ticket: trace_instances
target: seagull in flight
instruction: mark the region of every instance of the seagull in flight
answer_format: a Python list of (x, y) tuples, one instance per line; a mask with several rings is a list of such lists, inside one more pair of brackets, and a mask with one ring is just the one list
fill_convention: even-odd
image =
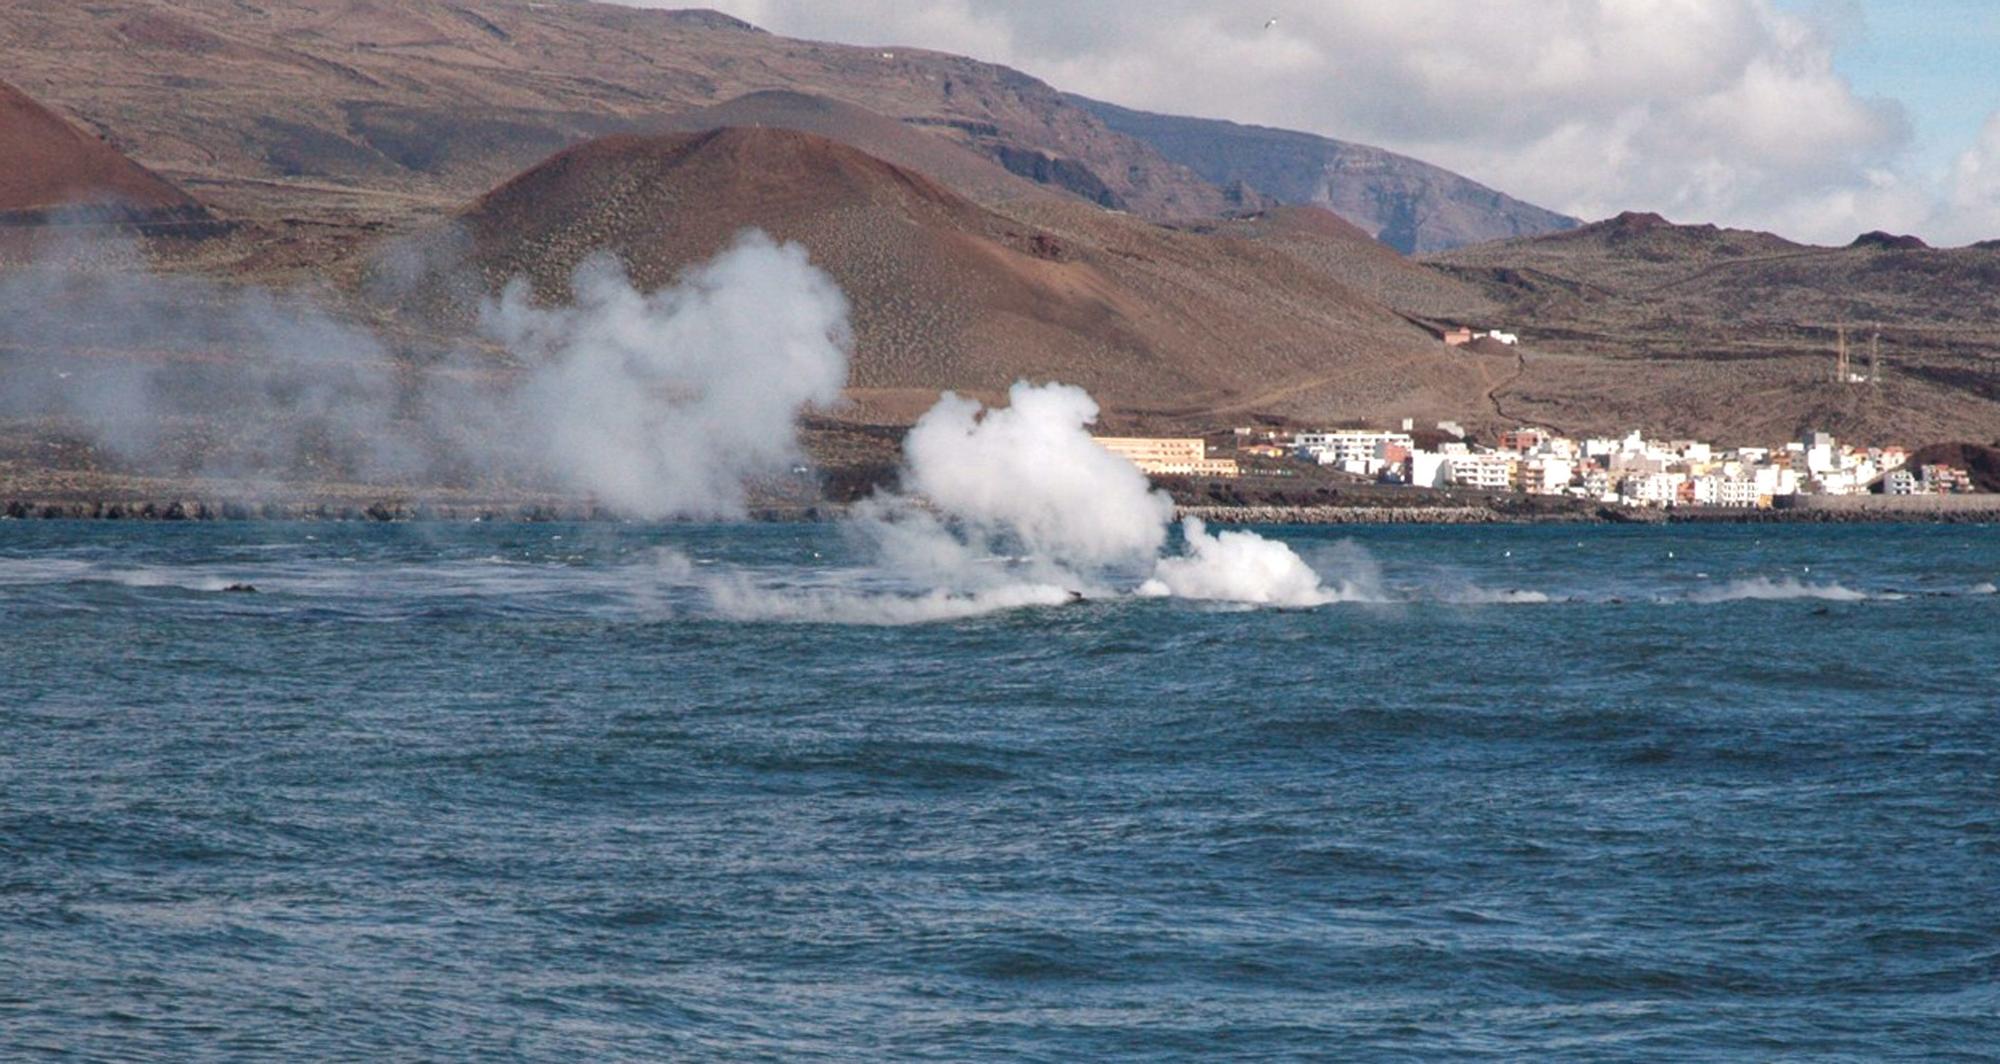
[(1279, 19), (1274, 16), (1267, 20), (1263, 27), (1267, 31), (1273, 28), (1278, 23)]

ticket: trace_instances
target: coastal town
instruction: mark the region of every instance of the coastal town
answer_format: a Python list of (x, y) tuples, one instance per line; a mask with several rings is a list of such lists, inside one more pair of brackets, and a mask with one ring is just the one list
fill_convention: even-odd
[(1303, 464), (1373, 483), (1421, 488), (1568, 497), (1601, 504), (1640, 508), (1698, 507), (1768, 509), (1805, 496), (1940, 496), (1972, 494), (1976, 486), (1968, 470), (1939, 462), (1916, 462), (1905, 446), (1846, 443), (1820, 431), (1774, 446), (1726, 448), (1693, 439), (1657, 439), (1637, 430), (1622, 436), (1571, 438), (1541, 427), (1523, 426), (1499, 434), (1491, 443), (1476, 442), (1460, 424), (1444, 421), (1426, 429), (1405, 418), (1397, 429), (1350, 428), (1293, 432), (1245, 427), (1234, 429), (1232, 441), (1216, 443), (1200, 438), (1099, 437), (1098, 442), (1153, 476), (1235, 478), (1254, 470), (1279, 476), (1296, 475)]

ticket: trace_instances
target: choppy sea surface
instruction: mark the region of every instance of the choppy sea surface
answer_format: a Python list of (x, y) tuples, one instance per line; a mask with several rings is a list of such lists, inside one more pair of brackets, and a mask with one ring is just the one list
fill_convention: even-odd
[(1275, 529), (1350, 600), (1301, 611), (1114, 596), (1010, 609), (931, 597), (872, 574), (839, 529), (821, 526), (127, 525), (0, 523), (0, 1055), (10, 1059), (1084, 1059), (1993, 1060), (2000, 1033), (2000, 529), (1965, 527)]

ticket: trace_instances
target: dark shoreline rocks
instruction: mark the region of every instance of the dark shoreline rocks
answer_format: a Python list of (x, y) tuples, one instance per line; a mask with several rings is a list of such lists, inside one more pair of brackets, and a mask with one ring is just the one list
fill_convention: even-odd
[[(202, 500), (96, 501), (12, 499), (0, 503), (0, 520), (198, 521), (371, 522), (470, 522), (487, 521), (528, 523), (618, 521), (627, 517), (589, 503), (447, 504), (393, 502), (349, 503), (306, 501), (223, 502)], [(840, 516), (845, 507), (829, 504), (821, 506), (752, 507), (744, 517), (755, 522), (817, 522)]]
[[(1215, 525), (1503, 525), (1554, 524), (1830, 524), (1885, 523), (1973, 524), (2000, 523), (2000, 495), (1995, 495), (1990, 507), (1947, 510), (1708, 509), (1636, 510), (1608, 506), (1531, 510), (1481, 504), (1392, 506), (1282, 505), (1181, 505), (1175, 518), (1194, 517)], [(461, 522), (485, 521), (526, 523), (618, 521), (626, 517), (588, 503), (450, 503), (282, 501), (244, 502), (188, 499), (97, 501), (15, 499), (0, 501), (0, 520), (270, 521)], [(752, 507), (744, 519), (761, 523), (815, 523), (843, 518), (849, 508), (837, 502), (824, 504)]]

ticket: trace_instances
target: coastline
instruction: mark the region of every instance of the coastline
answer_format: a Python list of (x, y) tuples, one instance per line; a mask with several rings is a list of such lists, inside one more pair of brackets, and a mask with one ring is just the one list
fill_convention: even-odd
[[(1586, 505), (1555, 509), (1510, 505), (1511, 499), (1496, 498), (1493, 505), (1361, 505), (1183, 504), (1176, 507), (1175, 519), (1194, 518), (1220, 526), (1449, 525), (1798, 524), (1907, 523), (1938, 524), (2000, 524), (2000, 494), (1988, 496), (1964, 496), (1966, 504), (1948, 509), (1933, 506), (1795, 507), (1763, 510), (1683, 507), (1670, 510), (1632, 510)], [(149, 499), (44, 499), (21, 497), (0, 499), (0, 520), (180, 521), (369, 522), (588, 522), (629, 520), (587, 501), (552, 497), (409, 502), (402, 499), (304, 498), (252, 501), (184, 497)], [(839, 520), (849, 511), (843, 502), (751, 506), (739, 520), (756, 523), (814, 523)]]

